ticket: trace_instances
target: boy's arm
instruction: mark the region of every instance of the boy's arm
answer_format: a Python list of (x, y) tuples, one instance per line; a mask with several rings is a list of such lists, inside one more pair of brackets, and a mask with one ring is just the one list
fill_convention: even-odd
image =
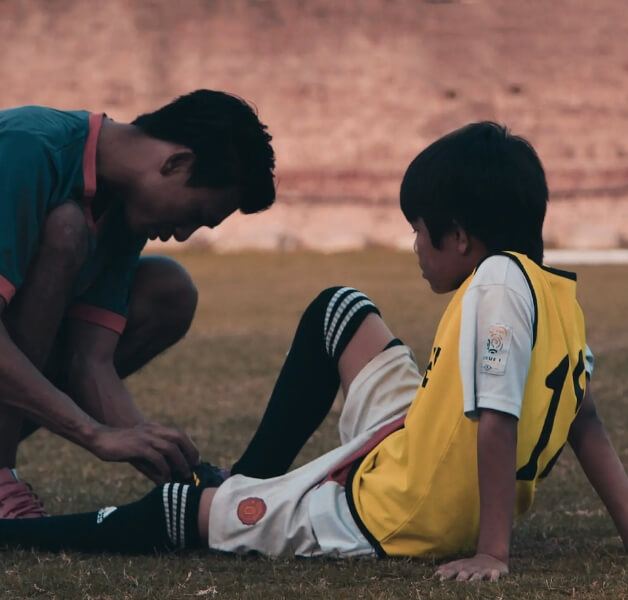
[(590, 383), (586, 389), (581, 407), (570, 429), (568, 440), (585, 474), (607, 509), (616, 526), (625, 548), (628, 552), (628, 477), (620, 460), (609, 439), (604, 426), (597, 415)]
[(495, 581), (503, 574), (508, 573), (509, 550), (512, 525), (514, 515), (517, 431), (517, 420), (514, 416), (487, 409), (480, 411), (478, 430), (478, 467), (480, 502), (480, 530), (475, 556), (442, 564), (435, 574), (442, 579), (472, 580), (487, 579)]

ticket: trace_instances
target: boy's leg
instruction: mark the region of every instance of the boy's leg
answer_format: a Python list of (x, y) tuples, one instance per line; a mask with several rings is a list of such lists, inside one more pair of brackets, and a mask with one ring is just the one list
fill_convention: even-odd
[[(354, 556), (374, 553), (376, 547), (370, 542), (353, 515), (349, 500), (345, 494), (352, 466), (386, 435), (402, 426), (404, 416), (414, 397), (421, 378), (410, 350), (402, 344), (386, 344), (390, 348), (377, 353), (354, 378), (347, 393), (339, 422), (341, 444), (310, 462), (277, 477), (266, 479), (237, 475), (227, 480), (215, 492), (207, 492), (201, 501), (199, 526), (202, 538), (208, 535), (209, 546), (213, 549), (234, 552), (256, 551), (269, 556), (279, 556), (284, 554)], [(367, 331), (375, 321), (371, 318), (371, 323), (363, 322), (363, 331)]]
[(233, 465), (232, 473), (261, 478), (268, 478), (285, 473), (304, 444), (329, 412), (341, 383), (345, 393), (356, 374), (394, 338), (392, 334), (379, 315), (379, 310), (367, 296), (352, 288), (335, 287), (324, 290), (308, 307), (301, 318), (291, 347), (276, 383), (263, 418), (243, 456)]
[(346, 396), (349, 388), (358, 373), (390, 343), (395, 339), (391, 331), (378, 314), (372, 313), (367, 316), (347, 345), (338, 362), (338, 368), (344, 395)]
[[(41, 520), (23, 525), (14, 525), (0, 521), (0, 544), (32, 546), (54, 550), (64, 548), (92, 551), (111, 551), (134, 552), (195, 546), (200, 542), (206, 545), (208, 536), (209, 514), (217, 488), (198, 489), (176, 484), (171, 485), (150, 494), (140, 501), (113, 511), (106, 509), (85, 515), (72, 515)], [(287, 519), (291, 527), (280, 527), (275, 536), (284, 537), (269, 546), (261, 544), (262, 551), (273, 553), (288, 549), (305, 548), (305, 552), (319, 552), (309, 528), (302, 525), (308, 521), (308, 502), (302, 494), (307, 494), (322, 480), (332, 467), (361, 446), (370, 436), (368, 430), (346, 447), (340, 447), (282, 478), (269, 482), (247, 478), (233, 478), (230, 482), (238, 480), (267, 488), (258, 495), (265, 496), (270, 510), (281, 511), (263, 525), (262, 537), (266, 537), (269, 525), (273, 530)], [(368, 363), (392, 339), (392, 335), (370, 311), (349, 336), (340, 356), (346, 353), (342, 368), (347, 380), (342, 383), (348, 388), (352, 378), (351, 373), (361, 371), (360, 362)], [(254, 494), (254, 498), (247, 498), (236, 505), (237, 518), (243, 523), (251, 525), (263, 516), (267, 506)], [(359, 553), (368, 552), (368, 543), (365, 539)], [(391, 399), (387, 390), (384, 394), (384, 403), (388, 404)], [(290, 516), (296, 507), (298, 518)]]
[(64, 549), (91, 552), (141, 553), (199, 547), (198, 516), (201, 490), (184, 484), (170, 483), (156, 488), (139, 501), (119, 507), (106, 507), (94, 512), (34, 519), (0, 519), (0, 546), (35, 548), (52, 551)]
[[(38, 370), (42, 370), (49, 356), (57, 331), (62, 320), (75, 279), (85, 259), (87, 248), (87, 226), (81, 209), (73, 203), (66, 203), (53, 210), (48, 216), (42, 233), (40, 246), (23, 284), (11, 303), (4, 311), (2, 318), (7, 331), (14, 343)], [(0, 403), (0, 467), (14, 467), (23, 421), (22, 413)]]

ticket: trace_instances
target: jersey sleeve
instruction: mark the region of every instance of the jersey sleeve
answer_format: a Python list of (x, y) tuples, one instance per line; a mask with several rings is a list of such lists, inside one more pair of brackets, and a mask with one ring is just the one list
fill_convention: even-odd
[(519, 418), (531, 358), (533, 339), (534, 305), (530, 289), (521, 270), (512, 260), (504, 256), (496, 256), (488, 259), (480, 266), (463, 299), (459, 356), (463, 390), (465, 415), (473, 419), (477, 418), (479, 409), (493, 409)]
[(2, 163), (2, 175), (0, 179), (0, 294), (8, 304), (24, 281), (29, 266), (37, 250), (40, 235), (47, 213), (49, 200), (58, 178), (53, 162), (40, 141), (34, 136), (22, 133), (1, 133), (0, 138), (0, 159)]
[(136, 269), (140, 259), (140, 248), (135, 251), (121, 257), (104, 268), (86, 291), (75, 299), (67, 312), (70, 318), (91, 322), (107, 328), (121, 334), (125, 328), (131, 289)]
[(594, 370), (595, 358), (593, 353), (587, 343), (585, 353), (585, 370), (587, 377), (591, 378)]

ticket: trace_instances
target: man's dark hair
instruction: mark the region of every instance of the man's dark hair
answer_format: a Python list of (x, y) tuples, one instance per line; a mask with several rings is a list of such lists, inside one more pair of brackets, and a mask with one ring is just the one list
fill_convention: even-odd
[(439, 248), (444, 234), (451, 230), (456, 224), (485, 244), (490, 253), (506, 250), (522, 252), (540, 265), (543, 255), (542, 229), (548, 198), (548, 189), (542, 164), (532, 146), (524, 139), (513, 135), (504, 127), (492, 122), (481, 122), (468, 125), (437, 140), (420, 153), (408, 167), (401, 186), (400, 197), (402, 211), (409, 222), (422, 218), (429, 232), (433, 246)]
[(254, 213), (269, 207), (275, 199), (274, 175), (275, 157), (270, 142), (272, 138), (267, 132), (267, 127), (260, 122), (254, 110), (242, 99), (224, 92), (208, 90), (198, 90), (180, 97), (154, 112), (138, 116), (132, 123), (151, 137), (184, 145), (194, 152), (195, 160), (188, 184), (194, 187), (222, 188), (236, 185), (240, 187), (241, 200), (240, 209), (243, 213)]

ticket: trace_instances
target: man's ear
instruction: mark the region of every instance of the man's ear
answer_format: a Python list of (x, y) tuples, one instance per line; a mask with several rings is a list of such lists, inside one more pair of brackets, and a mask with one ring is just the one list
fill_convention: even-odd
[(195, 159), (194, 153), (190, 150), (180, 150), (182, 151), (175, 152), (167, 156), (164, 160), (160, 168), (160, 172), (162, 176), (167, 176), (181, 172), (190, 173)]

